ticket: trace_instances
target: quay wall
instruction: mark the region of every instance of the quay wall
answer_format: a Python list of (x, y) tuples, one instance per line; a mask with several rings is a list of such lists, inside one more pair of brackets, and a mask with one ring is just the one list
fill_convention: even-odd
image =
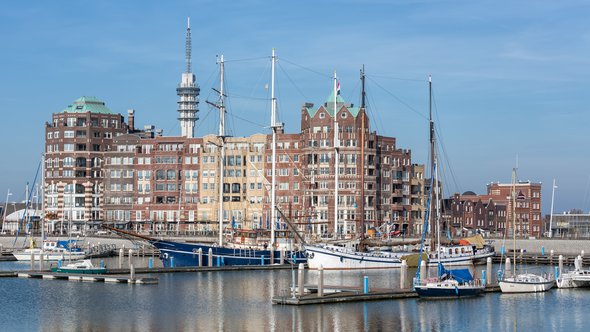
[[(545, 239), (516, 239), (516, 250), (524, 249), (526, 253), (533, 254), (541, 254), (543, 247), (546, 255), (550, 255), (551, 250), (554, 250), (554, 255), (564, 254), (565, 255), (575, 255), (580, 254), (583, 249), (586, 255), (590, 255), (590, 240), (575, 240), (553, 239), (543, 238)], [(505, 242), (501, 239), (494, 239), (492, 243), (499, 254), (503, 243), (506, 251), (512, 250), (514, 246), (513, 240), (506, 239)]]

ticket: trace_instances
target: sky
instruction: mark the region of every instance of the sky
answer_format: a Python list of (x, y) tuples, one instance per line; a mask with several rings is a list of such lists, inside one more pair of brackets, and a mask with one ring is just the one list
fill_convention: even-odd
[(204, 101), (217, 101), (212, 88), (219, 86), (217, 55), (225, 55), (229, 134), (236, 136), (269, 133), (270, 113), (270, 53), (274, 47), (278, 57), (276, 81), (279, 117), (289, 133), (299, 132), (301, 106), (307, 102), (322, 104), (332, 91), (334, 70), (340, 80), (342, 96), (348, 103), (360, 104), (359, 70), (365, 65), (368, 114), (372, 129), (382, 135), (396, 137), (398, 147), (411, 150), (414, 163), (428, 163), (428, 76), (432, 74), (434, 119), (437, 127), (446, 195), (470, 190), (483, 195), (489, 182), (511, 182), (512, 169), (518, 166), (518, 179), (543, 183), (543, 213), (550, 213), (553, 178), (556, 182), (554, 213), (577, 209), (590, 213), (590, 122), (588, 82), (590, 75), (590, 4), (586, 1), (485, 1), (410, 1), (360, 0), (336, 1), (53, 1), (3, 2), (0, 6), (0, 111), (2, 115), (0, 135), (0, 201), (4, 201), (8, 188), (14, 193), (10, 200), (23, 200), (25, 183), (32, 183), (44, 147), (44, 123), (81, 96), (97, 96), (114, 112), (126, 115), (128, 108), (136, 109), (136, 126), (153, 124), (167, 135), (179, 135), (176, 88), (185, 69), (185, 36), (187, 17), (191, 18), (192, 46), (192, 66), (201, 90), (196, 136), (216, 133), (218, 113)]

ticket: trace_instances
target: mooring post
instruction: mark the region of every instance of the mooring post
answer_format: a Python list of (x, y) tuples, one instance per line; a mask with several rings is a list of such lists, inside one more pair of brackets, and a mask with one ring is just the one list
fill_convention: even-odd
[(583, 256), (578, 256), (578, 260), (580, 269), (581, 270), (583, 266)]
[(505, 267), (504, 276), (506, 277), (510, 277), (511, 275), (511, 262), (509, 257), (507, 257), (505, 261)]
[(263, 254), (261, 257), (261, 263), (260, 261), (262, 267), (263, 265), (264, 267), (264, 260), (265, 258)]
[(44, 261), (43, 252), (40, 253), (39, 262), (39, 271), (42, 271), (44, 267)]
[(559, 268), (558, 275), (561, 275), (563, 270), (563, 263), (564, 259), (563, 255), (559, 255), (559, 259), (558, 264)]
[(35, 259), (34, 252), (31, 252), (30, 257), (31, 271), (34, 271), (35, 269)]
[(405, 290), (406, 286), (407, 271), (408, 267), (407, 262), (406, 260), (402, 260), (400, 274), (400, 288)]
[(135, 279), (135, 269), (133, 264), (131, 264), (130, 267), (130, 279), (133, 280)]
[(3, 255), (3, 246), (4, 245), (0, 244), (0, 255)]
[(280, 249), (280, 265), (283, 265), (284, 264), (285, 256), (285, 252), (283, 248), (281, 251)]
[(364, 294), (368, 294), (369, 292), (369, 278), (368, 276), (364, 276), (363, 279), (363, 292)]
[(492, 282), (492, 258), (490, 257), (489, 256), (486, 260), (486, 273), (487, 277), (486, 281), (487, 281), (486, 285), (490, 285)]
[(128, 264), (130, 268), (132, 264), (133, 250), (134, 249), (129, 249), (128, 254)]
[(554, 267), (554, 277), (556, 281), (557, 281), (557, 280), (559, 277), (559, 272), (558, 267)]
[(545, 256), (545, 249), (543, 245), (541, 248), (541, 255), (544, 256)]
[(300, 297), (304, 295), (304, 285), (305, 273), (304, 264), (302, 263), (300, 263), (298, 269), (298, 294)]
[(488, 280), (486, 270), (482, 270), (481, 275), (482, 275), (481, 279), (482, 283), (484, 286), (487, 285)]
[(170, 259), (170, 267), (173, 268), (175, 267), (175, 263), (174, 256), (171, 256)]
[(123, 258), (124, 254), (124, 249), (122, 248), (120, 248), (119, 253), (119, 269), (122, 269)]
[(275, 252), (273, 247), (271, 245), (270, 252), (270, 263), (271, 265), (274, 264), (274, 256), (275, 256), (274, 252)]
[(198, 254), (198, 266), (201, 267), (202, 267), (202, 248), (199, 248), (197, 252)]
[(427, 267), (426, 262), (425, 260), (421, 260), (420, 267), (420, 279), (419, 281), (421, 284), (422, 280), (423, 280), (427, 278)]
[(148, 268), (151, 269), (153, 268), (153, 258), (150, 257), (148, 260)]
[(318, 269), (319, 276), (318, 277), (318, 297), (323, 297), (324, 287), (324, 274), (323, 267), (321, 264), (320, 267)]
[(581, 256), (583, 259), (584, 255), (584, 249), (583, 251), (582, 249), (580, 257)]
[(208, 266), (211, 267), (213, 266), (213, 257), (212, 248), (209, 248), (208, 253)]

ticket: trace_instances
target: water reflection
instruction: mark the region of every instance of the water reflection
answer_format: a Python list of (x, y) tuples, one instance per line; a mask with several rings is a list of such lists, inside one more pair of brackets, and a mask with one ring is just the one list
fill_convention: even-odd
[[(590, 292), (586, 290), (553, 290), (547, 293), (510, 295), (495, 293), (476, 298), (436, 301), (415, 299), (300, 306), (271, 305), (272, 296), (290, 296), (291, 270), (276, 271), (241, 271), (163, 274), (156, 275), (161, 279), (158, 285), (138, 285), (91, 283), (10, 278), (0, 279), (0, 296), (3, 306), (0, 315), (2, 330), (60, 330), (199, 331), (432, 331), (482, 330), (497, 331), (587, 330), (589, 326), (585, 311), (590, 305)], [(362, 285), (362, 276), (369, 276), (371, 287), (399, 288), (399, 270), (357, 272), (326, 271), (326, 284)], [(312, 271), (307, 273), (306, 284), (317, 283), (317, 274)]]

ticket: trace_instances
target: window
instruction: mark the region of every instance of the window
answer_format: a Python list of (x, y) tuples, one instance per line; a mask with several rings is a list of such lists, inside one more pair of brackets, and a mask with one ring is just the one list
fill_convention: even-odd
[(67, 152), (73, 152), (74, 150), (74, 144), (64, 144), (64, 151)]

